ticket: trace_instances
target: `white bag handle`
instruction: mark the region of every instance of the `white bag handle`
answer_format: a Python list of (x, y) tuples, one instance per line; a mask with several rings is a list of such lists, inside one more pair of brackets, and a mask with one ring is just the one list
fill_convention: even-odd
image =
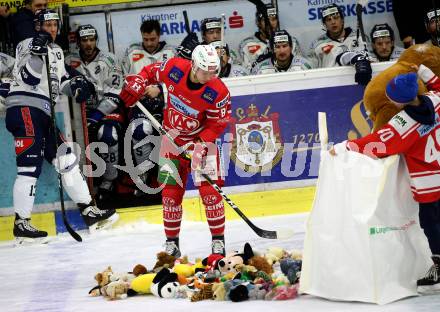
[(322, 151), (326, 151), (327, 150), (328, 142), (328, 133), (327, 128), (326, 113), (324, 112), (318, 112), (318, 125), (320, 141), (321, 145), (321, 149)]

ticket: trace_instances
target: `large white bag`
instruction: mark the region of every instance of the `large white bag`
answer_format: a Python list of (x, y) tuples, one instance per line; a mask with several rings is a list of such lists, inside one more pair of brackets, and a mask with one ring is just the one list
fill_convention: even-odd
[(300, 286), (300, 292), (335, 300), (358, 301), (385, 304), (405, 297), (417, 295), (416, 281), (425, 275), (432, 264), (428, 242), (419, 224), (418, 205), (413, 199), (410, 190), (408, 171), (404, 159), (396, 155), (379, 161), (358, 153), (350, 152), (333, 157), (327, 152), (322, 152), (317, 187), (313, 207), (307, 222)]

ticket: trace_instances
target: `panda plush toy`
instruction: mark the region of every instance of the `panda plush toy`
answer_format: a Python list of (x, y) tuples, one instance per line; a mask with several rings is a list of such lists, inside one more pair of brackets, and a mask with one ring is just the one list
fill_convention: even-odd
[(163, 268), (162, 270), (157, 273), (152, 282), (150, 290), (153, 295), (157, 297), (166, 298), (175, 298), (179, 287), (178, 276), (176, 273), (172, 272), (167, 268)]

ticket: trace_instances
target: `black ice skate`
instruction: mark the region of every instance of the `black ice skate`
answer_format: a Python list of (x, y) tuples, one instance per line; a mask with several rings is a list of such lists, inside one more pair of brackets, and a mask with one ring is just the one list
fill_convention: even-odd
[(114, 209), (102, 210), (98, 208), (92, 204), (87, 205), (85, 204), (78, 204), (80, 211), (82, 217), (85, 223), (88, 227), (90, 232), (93, 233), (93, 232), (110, 228), (119, 218), (119, 216)]
[(165, 243), (165, 252), (170, 255), (176, 257), (174, 258), (179, 258), (181, 257), (181, 253), (179, 247), (179, 243), (178, 239), (167, 239)]
[(22, 218), (16, 213), (15, 218), (13, 232), (14, 237), (15, 235), (16, 244), (19, 245), (38, 243), (44, 244), (49, 242), (48, 233), (44, 231), (41, 231), (33, 227), (30, 223), (30, 219)]
[(433, 254), (432, 259), (434, 263), (433, 265), (427, 273), (425, 277), (417, 281), (418, 291), (418, 292), (423, 293), (427, 293), (440, 292), (440, 255), (434, 255)]
[(218, 254), (225, 255), (225, 249), (224, 236), (213, 236), (212, 241), (212, 254)]

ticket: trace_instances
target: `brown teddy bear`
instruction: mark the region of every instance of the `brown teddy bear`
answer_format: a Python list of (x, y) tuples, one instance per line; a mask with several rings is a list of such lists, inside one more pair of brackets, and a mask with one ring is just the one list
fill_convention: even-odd
[(108, 284), (104, 286), (100, 289), (101, 295), (108, 300), (112, 300), (123, 299), (127, 298), (127, 292), (130, 287), (130, 282), (119, 280), (115, 281), (113, 281)]
[[(366, 88), (363, 99), (364, 104), (369, 114), (370, 119), (373, 121), (373, 131), (376, 131), (386, 124), (399, 110), (387, 97), (385, 93), (385, 89), (388, 82), (397, 75), (416, 71), (410, 66), (414, 64), (418, 65), (423, 64), (432, 70), (438, 76), (440, 76), (440, 48), (431, 45), (423, 44), (418, 44), (412, 46), (403, 52), (396, 63), (391, 66), (380, 73), (372, 79)], [(423, 83), (419, 79), (419, 94), (423, 94), (427, 91)]]
[(155, 273), (157, 273), (163, 269), (164, 268), (171, 269), (175, 266), (174, 265), (176, 259), (175, 257), (170, 255), (163, 251), (164, 252), (159, 252), (157, 255), (157, 260), (155, 266), (154, 266), (152, 271)]

